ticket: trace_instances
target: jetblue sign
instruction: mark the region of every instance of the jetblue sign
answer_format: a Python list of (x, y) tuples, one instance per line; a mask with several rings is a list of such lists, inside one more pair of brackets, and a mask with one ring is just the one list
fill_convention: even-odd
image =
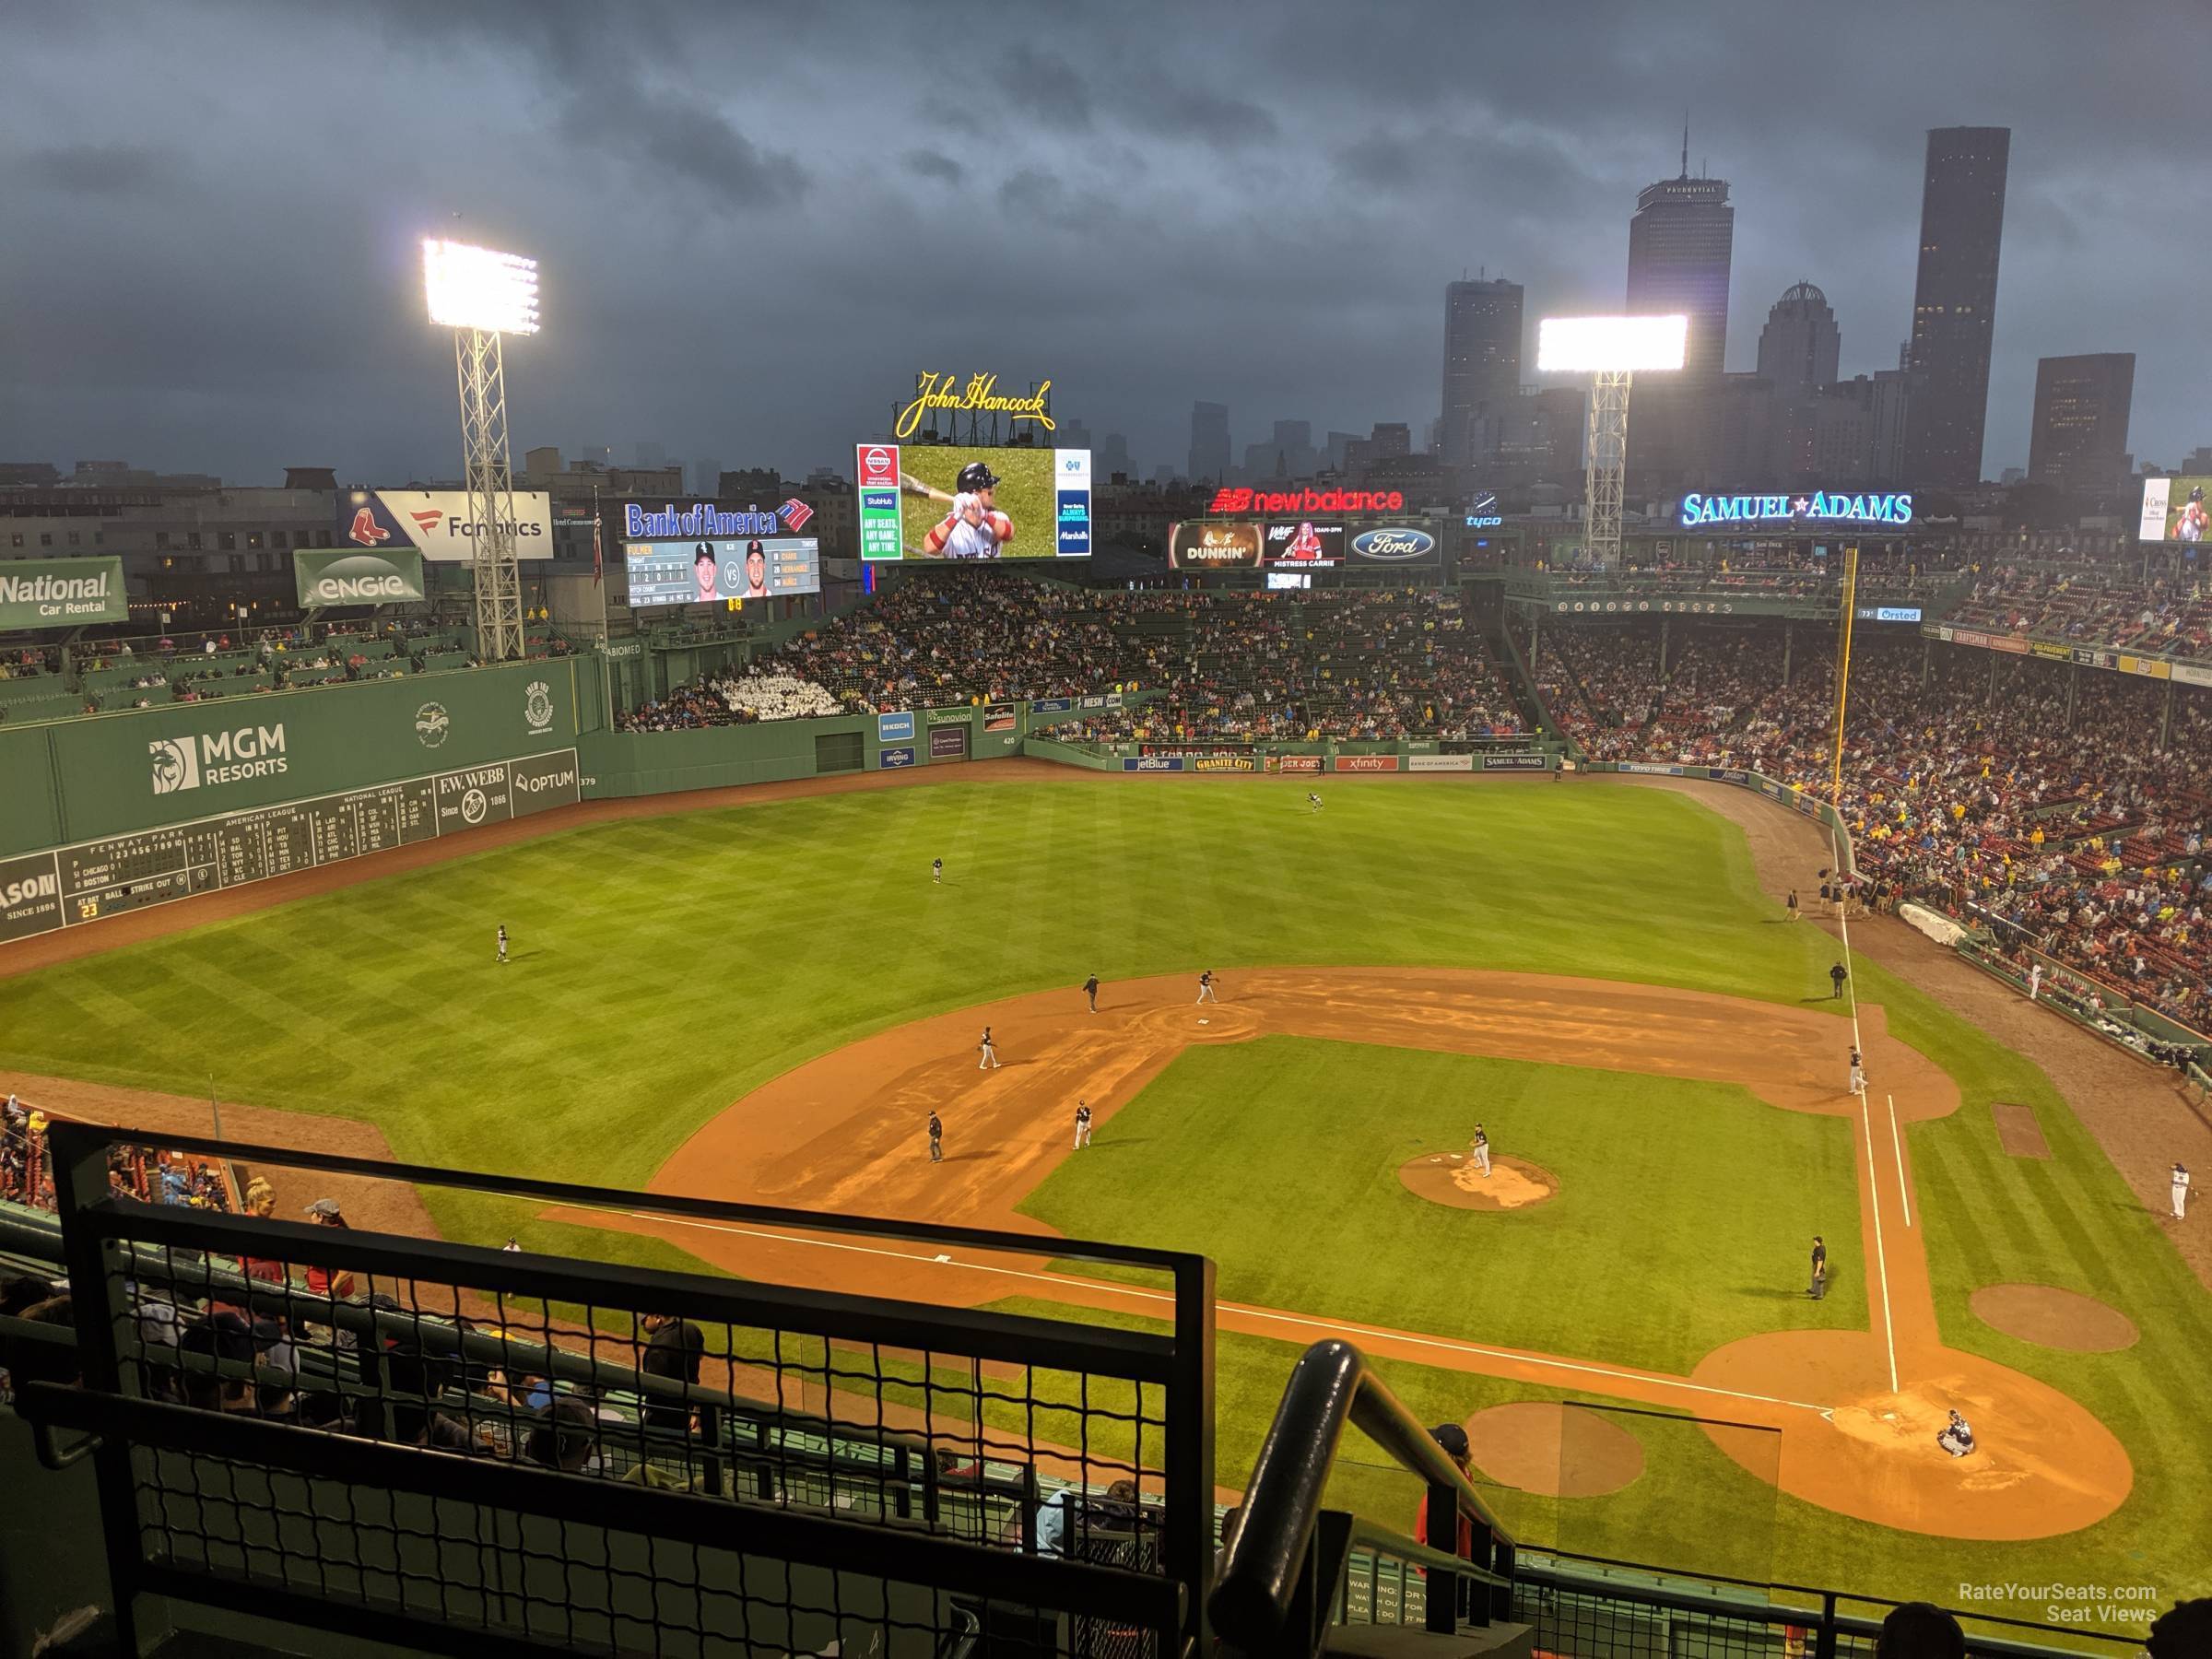
[(1876, 494), (1817, 491), (1800, 495), (1686, 495), (1680, 503), (1679, 521), (1684, 528), (1712, 524), (1911, 524), (1913, 498), (1909, 494)]

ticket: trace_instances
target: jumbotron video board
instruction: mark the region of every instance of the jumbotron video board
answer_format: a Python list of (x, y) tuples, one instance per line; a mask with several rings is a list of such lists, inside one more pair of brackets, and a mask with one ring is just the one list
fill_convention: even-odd
[(2138, 529), (2138, 541), (2175, 543), (2186, 547), (2202, 545), (2212, 540), (2212, 477), (2146, 477)]
[(856, 446), (859, 539), (865, 561), (1086, 559), (1091, 555), (1091, 461), (1090, 451), (864, 443)]
[(701, 500), (681, 509), (672, 502), (657, 510), (636, 502), (625, 505), (618, 524), (628, 580), (629, 604), (635, 607), (806, 595), (820, 592), (819, 541), (815, 537), (788, 534), (813, 517), (813, 510), (795, 499), (774, 510), (734, 509)]

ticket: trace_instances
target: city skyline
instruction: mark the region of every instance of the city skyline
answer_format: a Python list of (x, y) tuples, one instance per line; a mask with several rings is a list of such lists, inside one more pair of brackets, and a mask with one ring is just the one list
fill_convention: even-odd
[[(2154, 112), (2182, 93), (2172, 55), (2149, 50), (2185, 13), (2152, 5), (2116, 21), (2051, 18), (2031, 44), (1995, 28), (2002, 6), (1960, 6), (1934, 21), (1898, 4), (1870, 6), (1807, 33), (1747, 4), (1706, 6), (1699, 31), (1624, 6), (1571, 35), (1538, 8), (1409, 6), (1359, 19), (1314, 6), (1280, 31), (1175, 13), (1192, 60), (1241, 64), (1230, 98), (1137, 52), (1132, 29), (1081, 17), (997, 28), (991, 8), (879, 12), (858, 41), (826, 18), (751, 8), (477, 6), (453, 12), (398, 0), (324, 15), (220, 0), (186, 19), (149, 5), (78, 9), (34, 0), (13, 23), (19, 92), (0, 113), (0, 162), (18, 233), (0, 260), (16, 329), (0, 363), (0, 460), (125, 456), (151, 469), (273, 480), (286, 465), (331, 464), (354, 476), (451, 472), (450, 349), (420, 316), (409, 264), (425, 230), (472, 236), (542, 261), (547, 331), (509, 354), (517, 449), (597, 433), (806, 472), (875, 428), (918, 368), (1054, 381), (1054, 404), (1099, 432), (1122, 432), (1145, 470), (1185, 457), (1193, 401), (1226, 403), (1238, 453), (1286, 418), (1344, 432), (1438, 417), (1439, 290), (1465, 270), (1509, 270), (1535, 317), (1620, 304), (1625, 221), (1643, 186), (1677, 172), (1683, 103), (1691, 104), (1690, 173), (1726, 176), (1736, 213), (1727, 364), (1747, 368), (1771, 300), (1802, 278), (1827, 293), (1843, 335), (1842, 376), (1891, 368), (1911, 324), (1924, 131), (1968, 122), (2014, 130), (1983, 474), (2026, 463), (2038, 359), (2133, 349), (2139, 363), (2131, 440), (2141, 459), (2169, 465), (2212, 437), (2196, 410), (2212, 346), (2187, 328), (2193, 257), (2175, 203), (2187, 168)], [(379, 93), (398, 118), (343, 135), (299, 123), (277, 100), (204, 98), (209, 85), (294, 86), (405, 50), (409, 78)], [(993, 99), (953, 112), (916, 95), (911, 73), (946, 32), (972, 26), (996, 41)], [(1885, 74), (1813, 127), (1789, 65), (1883, 61)], [(2128, 55), (2146, 77), (2123, 98), (2068, 67), (2092, 52)], [(1689, 32), (1728, 41), (1737, 74), (1695, 79)], [(1466, 85), (1448, 68), (1475, 39), (1514, 71)], [(1331, 61), (1340, 96), (1293, 103), (1314, 58)], [(1603, 106), (1563, 105), (1559, 85), (1606, 78)]]

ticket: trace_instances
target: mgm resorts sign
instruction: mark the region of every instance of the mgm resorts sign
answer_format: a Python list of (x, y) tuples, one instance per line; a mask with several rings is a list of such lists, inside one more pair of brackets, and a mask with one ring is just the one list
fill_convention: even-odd
[(1686, 528), (1711, 525), (1772, 525), (1777, 527), (1863, 524), (1910, 525), (1912, 516), (1912, 495), (1818, 491), (1796, 495), (1685, 495), (1680, 502), (1679, 524)]

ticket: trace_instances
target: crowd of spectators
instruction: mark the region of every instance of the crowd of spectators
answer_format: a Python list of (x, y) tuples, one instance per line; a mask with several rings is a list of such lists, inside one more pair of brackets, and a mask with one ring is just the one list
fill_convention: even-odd
[(1957, 626), (2040, 637), (2161, 655), (2199, 658), (2212, 653), (2212, 594), (2194, 572), (2172, 575), (2129, 571), (2006, 566), (1978, 576), (1971, 592), (1947, 618)]
[[(2097, 982), (2108, 1006), (2137, 1001), (2202, 1030), (2212, 1026), (2212, 867), (2203, 854), (2212, 826), (2212, 689), (2174, 685), (2171, 728), (2160, 741), (2169, 686), (2156, 680), (1914, 640), (1863, 641), (1853, 650), (1841, 804), (1871, 897), (1887, 905), (1911, 896), (1992, 929), (2004, 949), (2039, 954)], [(1827, 794), (1832, 764), (1834, 654), (1798, 642), (1786, 683), (1773, 629), (1677, 629), (1677, 650), (1661, 677), (1655, 629), (1547, 629), (1541, 641), (1555, 667), (1536, 677), (1549, 709), (1591, 758), (1741, 767)]]
[(1507, 679), (1453, 591), (1347, 590), (1301, 592), (1072, 590), (1045, 582), (989, 581), (963, 570), (909, 578), (880, 601), (809, 631), (742, 672), (693, 685), (638, 708), (623, 724), (640, 730), (1092, 694), (1145, 688), (1156, 695), (1068, 730), (1094, 740), (1393, 739), (1415, 733), (1460, 737), (1520, 735), (1525, 728)]

